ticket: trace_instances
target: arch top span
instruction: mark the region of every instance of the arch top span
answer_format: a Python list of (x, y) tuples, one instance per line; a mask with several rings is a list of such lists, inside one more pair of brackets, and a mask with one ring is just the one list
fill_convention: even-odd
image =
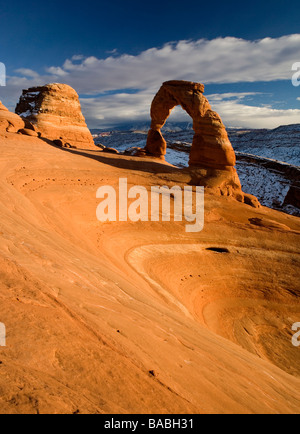
[(193, 82), (186, 81), (182, 80), (171, 80), (163, 83), (163, 86), (170, 86), (175, 87), (186, 88), (187, 90), (198, 91), (202, 93), (204, 93), (205, 86), (204, 85), (204, 84)]
[(191, 116), (195, 133), (190, 154), (189, 165), (207, 168), (222, 169), (232, 168), (236, 164), (236, 159), (234, 151), (228, 137), (226, 129), (219, 115), (211, 109), (209, 102), (203, 94), (204, 90), (204, 84), (178, 80), (173, 80), (164, 82), (153, 100), (151, 107), (151, 127), (149, 131), (145, 151), (149, 155), (164, 159), (166, 153), (167, 145), (165, 140), (162, 135), (161, 130), (174, 108), (179, 105)]

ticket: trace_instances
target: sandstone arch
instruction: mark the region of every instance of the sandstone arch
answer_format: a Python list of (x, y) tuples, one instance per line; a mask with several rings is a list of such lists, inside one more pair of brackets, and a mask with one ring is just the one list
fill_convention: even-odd
[(193, 118), (193, 128), (195, 132), (190, 153), (188, 176), (187, 182), (192, 185), (201, 185), (206, 187), (212, 192), (223, 195), (233, 197), (239, 201), (244, 202), (254, 207), (260, 207), (258, 200), (252, 195), (243, 193), (240, 181), (235, 168), (236, 158), (234, 150), (229, 140), (226, 129), (219, 115), (211, 109), (209, 102), (203, 95), (204, 84), (178, 80), (164, 82), (154, 98), (151, 107), (151, 127), (148, 134), (145, 150), (138, 151), (137, 155), (142, 156), (155, 157), (163, 159), (166, 153), (167, 145), (162, 135), (161, 130), (174, 108), (179, 105)]
[(220, 117), (216, 112), (212, 111), (210, 104), (203, 94), (204, 88), (203, 84), (185, 81), (166, 81), (162, 86), (154, 98), (151, 108), (151, 127), (149, 131), (145, 150), (146, 154), (161, 158), (166, 154), (167, 145), (162, 135), (161, 130), (174, 108), (179, 105), (190, 115), (193, 120), (193, 128), (195, 133), (190, 154), (189, 165), (223, 170), (235, 166), (236, 160), (235, 153), (230, 142), (224, 125)]

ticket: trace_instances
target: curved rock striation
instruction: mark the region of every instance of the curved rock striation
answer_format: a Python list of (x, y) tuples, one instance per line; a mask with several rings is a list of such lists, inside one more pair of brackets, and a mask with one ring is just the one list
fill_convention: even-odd
[(47, 85), (24, 90), (16, 107), (16, 113), (21, 116), (24, 120), (28, 121), (35, 126), (42, 136), (50, 140), (60, 140), (65, 143), (70, 143), (73, 147), (85, 149), (96, 149), (92, 136), (86, 124), (85, 119), (82, 113), (78, 95), (73, 88), (65, 84), (47, 84)]
[(24, 122), (21, 118), (21, 117), (9, 111), (0, 101), (0, 132), (9, 132), (16, 133), (25, 126)]

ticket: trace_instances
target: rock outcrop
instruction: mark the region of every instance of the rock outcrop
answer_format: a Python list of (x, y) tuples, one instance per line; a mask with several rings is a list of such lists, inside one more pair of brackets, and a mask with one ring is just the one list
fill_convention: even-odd
[(190, 115), (193, 120), (194, 137), (190, 154), (189, 164), (194, 184), (203, 185), (216, 191), (223, 195), (236, 197), (239, 201), (244, 201), (257, 208), (258, 204), (254, 197), (247, 196), (242, 193), (240, 180), (235, 169), (236, 157), (225, 127), (219, 115), (211, 109), (209, 102), (203, 95), (205, 85), (198, 83), (175, 80), (164, 83), (154, 98), (151, 108), (151, 127), (148, 133), (146, 148), (137, 154), (163, 159), (166, 153), (167, 145), (162, 135), (161, 130), (174, 108), (179, 105)]
[(24, 90), (16, 107), (16, 113), (29, 122), (41, 133), (41, 136), (50, 140), (60, 140), (64, 143), (70, 143), (72, 147), (84, 149), (96, 149), (92, 136), (86, 124), (84, 117), (82, 113), (78, 95), (73, 88), (65, 84), (50, 84), (40, 87), (36, 87)]
[(148, 138), (145, 151), (151, 155), (162, 158), (166, 153), (166, 143), (161, 133), (161, 129), (164, 125), (172, 110), (179, 105), (190, 115), (193, 120), (193, 128), (195, 132), (190, 157), (190, 166), (194, 166), (207, 167), (215, 169), (225, 169), (234, 166), (236, 161), (234, 151), (230, 142), (224, 125), (221, 120), (220, 116), (212, 110), (208, 100), (203, 96), (204, 88), (204, 84), (182, 81), (169, 81), (164, 83), (155, 97), (152, 103), (151, 110), (151, 128), (148, 134)]
[(21, 118), (21, 117), (9, 111), (0, 101), (0, 131), (3, 132), (10, 132), (15, 133), (17, 132), (25, 126), (24, 122)]

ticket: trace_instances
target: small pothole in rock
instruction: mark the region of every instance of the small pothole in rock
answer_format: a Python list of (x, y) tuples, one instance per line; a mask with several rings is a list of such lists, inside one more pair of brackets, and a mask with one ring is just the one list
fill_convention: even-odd
[(214, 247), (210, 247), (205, 249), (208, 251), (212, 251), (218, 253), (230, 253), (229, 249), (228, 248)]

